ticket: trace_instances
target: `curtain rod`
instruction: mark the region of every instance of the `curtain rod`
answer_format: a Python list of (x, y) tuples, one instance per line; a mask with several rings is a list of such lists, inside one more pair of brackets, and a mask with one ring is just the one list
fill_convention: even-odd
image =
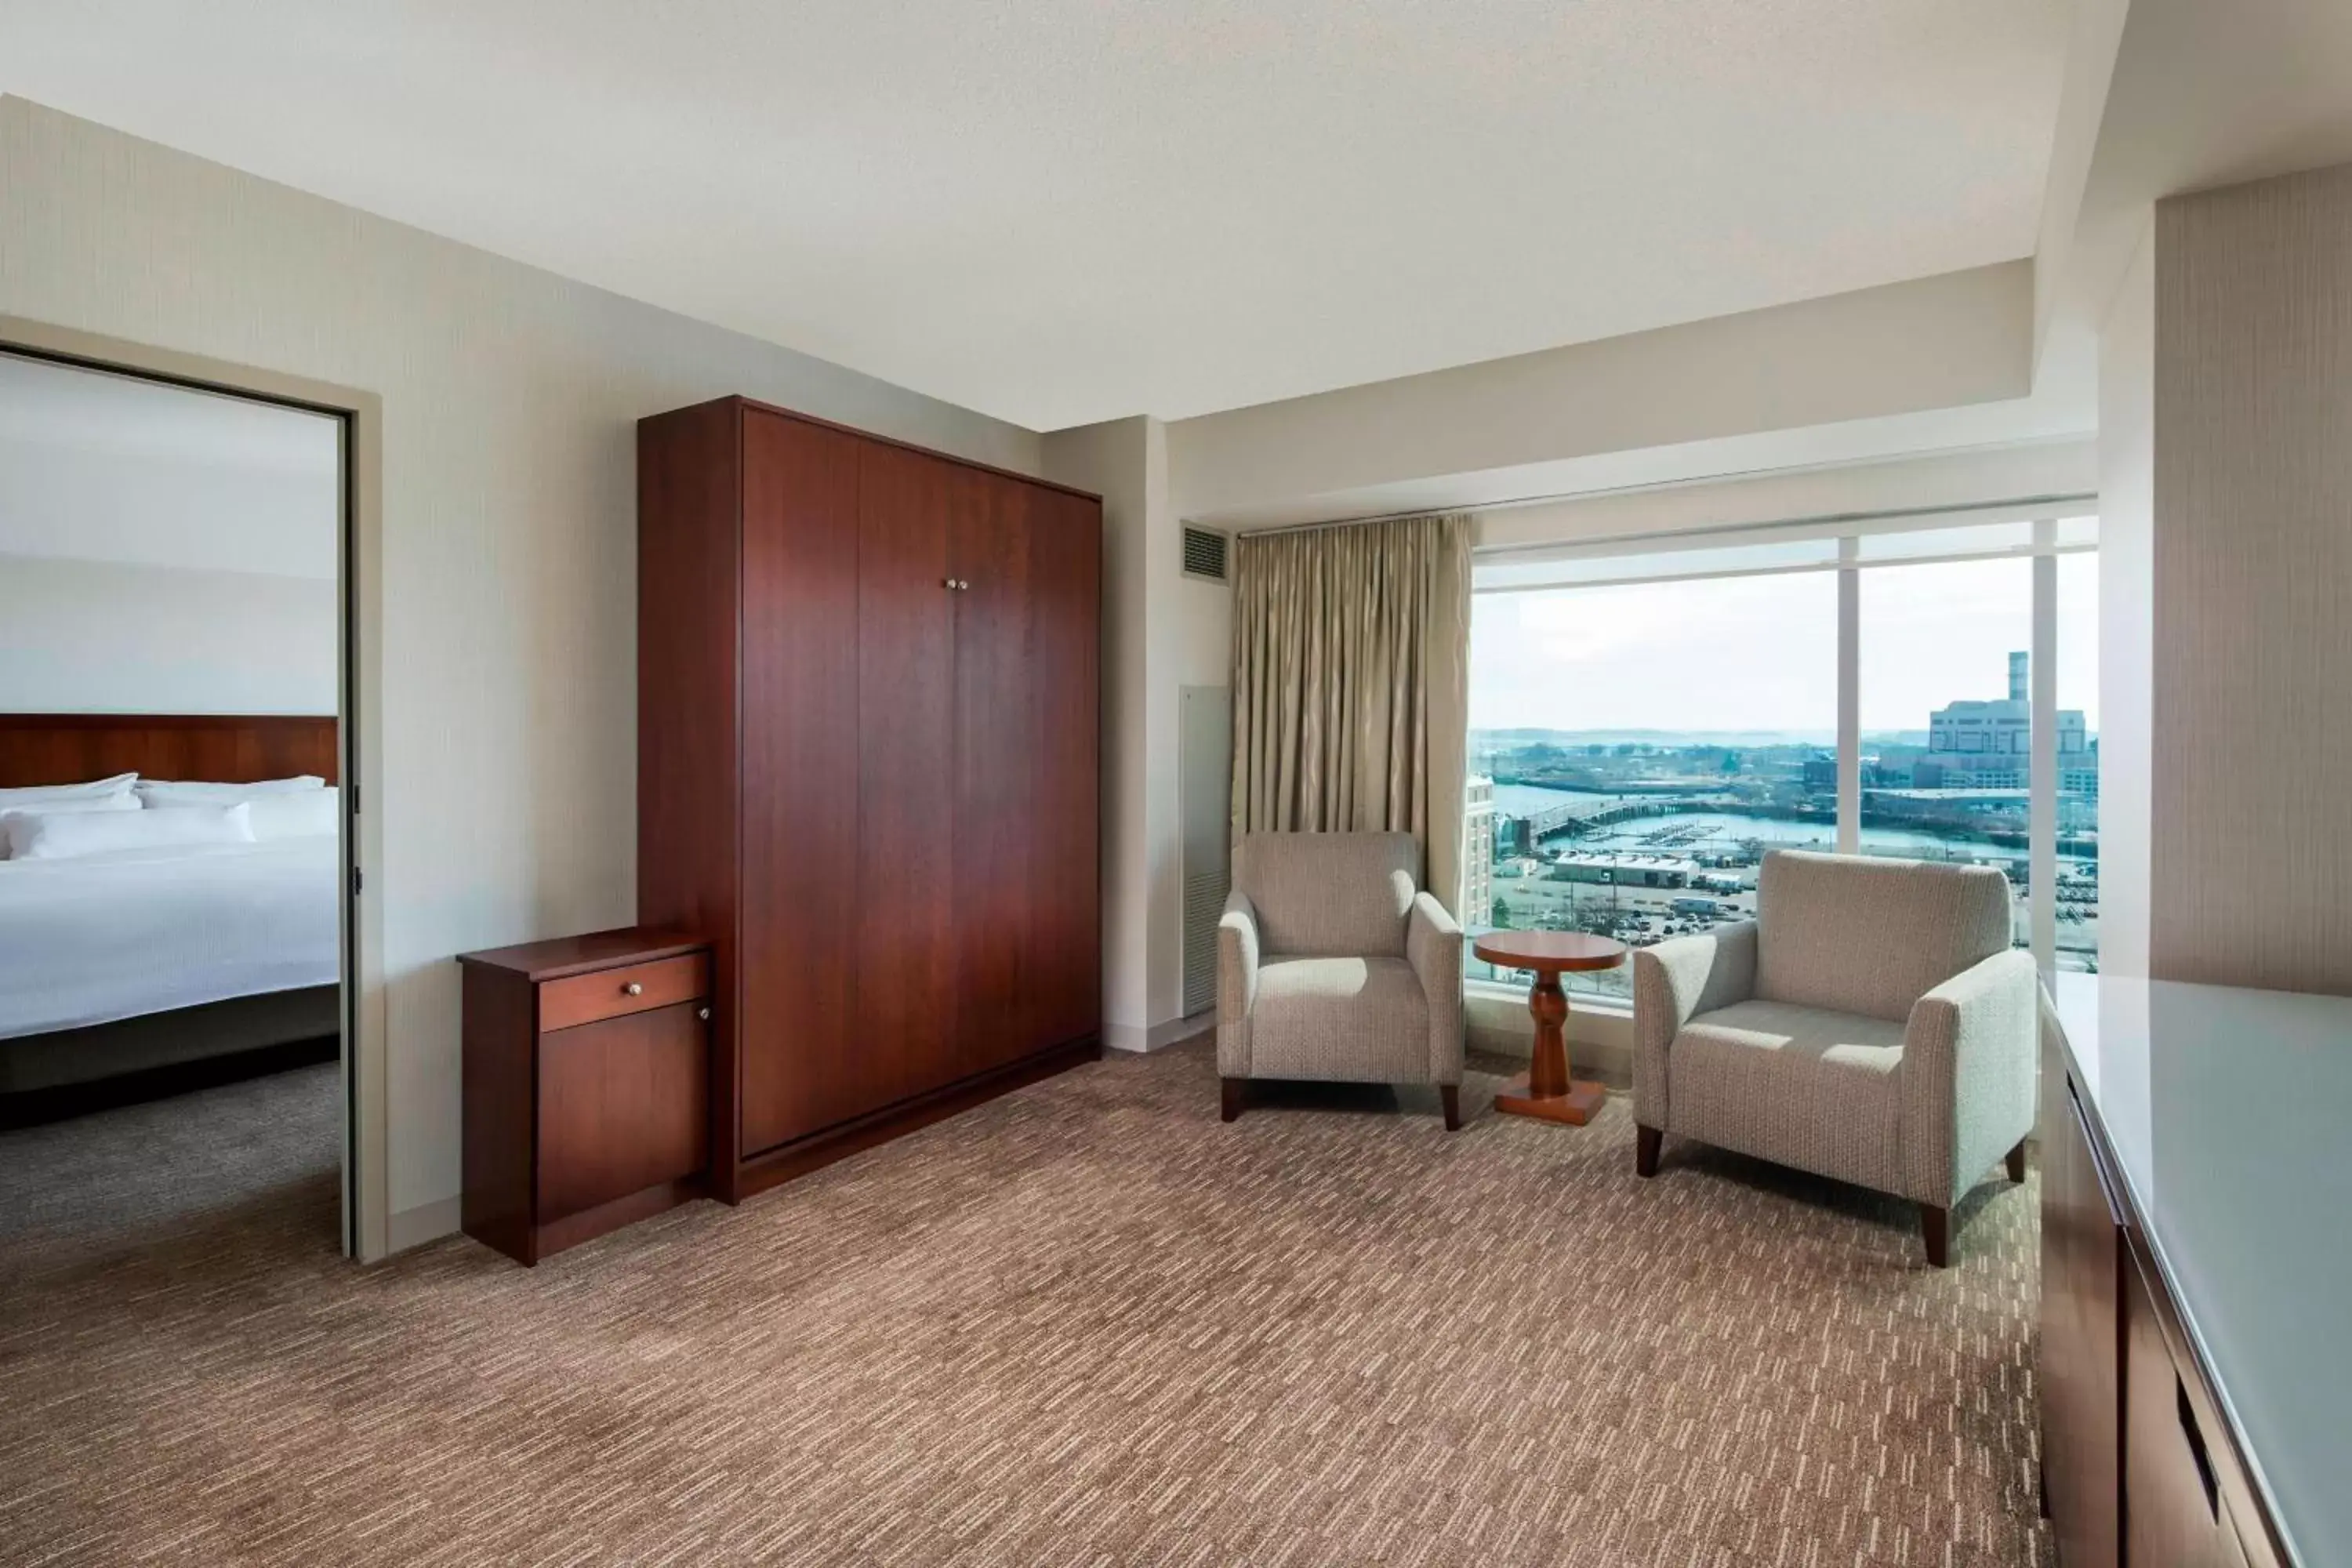
[(1388, 521), (1399, 521), (1429, 517), (1474, 516), (1480, 512), (1494, 508), (1457, 506), (1424, 508), (1376, 515), (1234, 530), (1231, 535), (1236, 539), (1264, 537), (1301, 532), (1361, 526)]

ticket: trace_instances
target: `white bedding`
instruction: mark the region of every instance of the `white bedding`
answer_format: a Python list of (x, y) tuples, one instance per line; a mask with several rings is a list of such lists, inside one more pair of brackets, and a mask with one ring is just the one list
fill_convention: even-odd
[(239, 996), (334, 983), (341, 973), (337, 910), (338, 841), (331, 836), (266, 843), (155, 847), (50, 860), (0, 860), (0, 1039), (98, 1023)]

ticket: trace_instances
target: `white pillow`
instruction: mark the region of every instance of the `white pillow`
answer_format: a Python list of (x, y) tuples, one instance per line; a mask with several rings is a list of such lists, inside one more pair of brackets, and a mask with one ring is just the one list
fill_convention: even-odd
[(135, 812), (57, 813), (17, 811), (1, 818), (12, 859), (65, 858), (131, 848), (254, 842), (247, 805), (142, 809)]
[(242, 804), (247, 812), (254, 838), (260, 843), (299, 837), (335, 837), (340, 826), (340, 790), (331, 786), (316, 790), (265, 795)]
[(37, 807), (47, 810), (51, 803), (80, 799), (106, 798), (128, 795), (139, 777), (135, 773), (126, 773), (108, 778), (82, 784), (0, 788), (0, 811)]
[(9, 839), (5, 826), (15, 817), (36, 813), (46, 815), (138, 812), (142, 805), (135, 795), (127, 792), (112, 795), (67, 798), (24, 806), (0, 801), (0, 860), (10, 858)]
[(247, 783), (225, 783), (143, 780), (135, 784), (136, 791), (149, 806), (184, 806), (204, 805), (225, 805), (272, 795), (320, 790), (324, 787), (324, 779), (318, 775), (299, 775), (295, 777)]
[(26, 803), (0, 800), (0, 817), (26, 813), (61, 814), (133, 812), (142, 809), (142, 802), (135, 794), (127, 791), (123, 794), (99, 796), (75, 797), (42, 802)]

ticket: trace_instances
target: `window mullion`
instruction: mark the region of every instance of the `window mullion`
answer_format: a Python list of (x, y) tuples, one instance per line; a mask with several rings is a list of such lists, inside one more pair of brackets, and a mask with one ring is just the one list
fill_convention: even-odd
[(1838, 642), (1837, 663), (1838, 700), (1836, 847), (1841, 854), (1858, 853), (1861, 813), (1858, 647), (1859, 600), (1858, 541), (1850, 536), (1841, 540), (1838, 581)]
[(2054, 971), (2057, 900), (2056, 831), (2059, 759), (2056, 703), (2057, 559), (2048, 549), (2055, 542), (2055, 520), (2041, 520), (2033, 524), (2037, 552), (2032, 561), (2029, 827), (2030, 925), (2032, 952), (2045, 977)]

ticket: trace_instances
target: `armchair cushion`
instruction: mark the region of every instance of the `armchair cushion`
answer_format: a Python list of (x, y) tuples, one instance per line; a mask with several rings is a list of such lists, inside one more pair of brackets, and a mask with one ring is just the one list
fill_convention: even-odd
[(1672, 1042), (1672, 1131), (1797, 1168), (1892, 1192), (1902, 1189), (1902, 1069), (1906, 1030), (1898, 1023), (1779, 1002), (1751, 1000), (1695, 1016)]
[(1246, 893), (1255, 913), (1263, 952), (1295, 956), (1374, 955), (1403, 959), (1405, 925), (1422, 861), (1419, 843), (1410, 833), (1254, 833), (1244, 836), (1234, 851), (1232, 885)]
[(1759, 930), (1756, 994), (1762, 998), (1903, 1022), (1920, 995), (1985, 956), (2009, 949), (2011, 912), (2008, 879), (1995, 868), (1778, 851), (1766, 855), (1759, 878)]
[(1420, 980), (1402, 958), (1277, 955), (1260, 965), (1258, 992), (1250, 1019), (1252, 1076), (1319, 1080), (1420, 1082), (1430, 1080), (1430, 1012)]

